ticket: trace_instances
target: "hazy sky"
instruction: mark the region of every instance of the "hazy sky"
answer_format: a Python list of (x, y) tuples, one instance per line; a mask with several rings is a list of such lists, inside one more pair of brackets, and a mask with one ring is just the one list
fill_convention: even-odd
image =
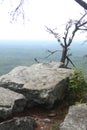
[[(20, 21), (14, 23), (10, 23), (9, 11), (10, 12), (14, 7), (15, 9), (16, 4), (15, 4), (17, 0), (13, 3), (14, 0), (4, 0), (4, 1), (0, 6), (0, 39), (3, 40), (11, 39), (12, 40), (52, 40), (53, 38), (52, 36), (45, 31), (46, 30), (44, 26), (45, 25), (49, 27), (53, 28), (57, 27), (60, 33), (62, 32), (64, 27), (66, 23), (69, 19), (70, 18), (76, 19), (79, 18), (80, 14), (83, 10), (83, 8), (78, 5), (74, 0), (30, 0), (24, 4), (25, 18), (24, 25), (22, 20), (18, 20)], [(28, 0), (24, 0), (26, 1)]]

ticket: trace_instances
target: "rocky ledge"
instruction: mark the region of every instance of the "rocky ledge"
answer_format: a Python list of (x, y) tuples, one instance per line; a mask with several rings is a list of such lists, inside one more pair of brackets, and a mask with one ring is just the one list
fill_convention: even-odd
[(47, 108), (52, 108), (55, 102), (55, 101), (62, 100), (64, 98), (64, 94), (65, 90), (68, 85), (68, 79), (72, 73), (73, 71), (70, 69), (60, 68), (64, 65), (62, 63), (52, 62), (50, 63), (45, 63), (35, 64), (30, 67), (22, 66), (17, 67), (15, 68), (9, 73), (0, 77), (0, 86), (6, 88), (10, 89), (11, 90), (17, 92), (15, 93), (19, 93), (23, 94), (26, 98), (28, 102), (27, 103), (27, 107), (31, 107), (35, 105), (39, 104)]
[[(65, 95), (65, 91), (68, 86), (68, 80), (71, 75), (72, 75), (73, 71), (74, 70), (63, 68), (63, 64), (59, 62), (52, 62), (50, 63), (43, 63), (35, 64), (29, 67), (24, 66), (20, 66), (15, 68), (10, 72), (7, 74), (0, 77), (0, 118), (5, 119), (11, 116), (15, 113), (21, 112), (25, 110), (25, 108), (29, 108), (35, 106), (35, 105), (39, 105), (48, 109), (53, 107), (56, 102), (63, 100), (63, 99)], [(10, 130), (10, 126), (7, 127), (7, 123), (9, 125), (9, 121), (13, 126), (11, 126), (11, 130), (15, 130), (14, 127), (13, 127), (16, 121), (19, 126), (21, 118), (17, 119), (18, 120), (12, 119), (12, 120), (1, 123), (0, 124), (0, 130), (5, 130), (5, 128), (3, 128), (3, 124), (7, 128)], [(26, 128), (24, 127), (19, 129), (21, 129), (21, 130)], [(19, 130), (15, 125), (16, 130)], [(29, 130), (33, 130), (34, 127), (33, 127)], [(24, 122), (25, 120), (26, 116), (23, 120)], [(29, 118), (29, 121), (33, 119)], [(29, 125), (29, 122), (28, 123)]]

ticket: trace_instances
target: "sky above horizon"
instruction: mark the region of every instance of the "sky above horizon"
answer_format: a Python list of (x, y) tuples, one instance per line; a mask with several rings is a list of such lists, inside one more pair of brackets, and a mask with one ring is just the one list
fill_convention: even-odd
[[(19, 0), (15, 0), (15, 3), (14, 0), (3, 0), (5, 1), (0, 4), (0, 40), (54, 40), (54, 37), (47, 32), (46, 31), (45, 25), (51, 28), (58, 28), (58, 31), (61, 35), (63, 31), (66, 23), (70, 18), (75, 19), (79, 18), (80, 17), (80, 13), (82, 13), (83, 9), (83, 8), (78, 5), (74, 0), (65, 0), (67, 1), (61, 0), (30, 0), (24, 3), (23, 8), (25, 13), (25, 17), (24, 21), (19, 17), (18, 16), (18, 21), (16, 22), (11, 23), (10, 20), (9, 12), (14, 9), (17, 5), (16, 1), (18, 1)], [(81, 37), (78, 38), (81, 39)]]

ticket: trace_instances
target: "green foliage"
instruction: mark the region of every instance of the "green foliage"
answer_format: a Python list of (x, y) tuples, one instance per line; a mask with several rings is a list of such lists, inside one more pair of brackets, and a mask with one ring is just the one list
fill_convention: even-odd
[(87, 83), (86, 83), (84, 75), (81, 69), (76, 69), (73, 74), (71, 78), (70, 77), (69, 86), (69, 91), (68, 89), (70, 96), (71, 94), (72, 98), (77, 99), (75, 98), (81, 99), (82, 95), (84, 94), (87, 89)]
[(51, 126), (50, 130), (59, 130), (59, 125), (57, 121), (53, 121), (52, 125)]
[(76, 105), (82, 104), (83, 100), (81, 98), (80, 101), (75, 102), (75, 106)]

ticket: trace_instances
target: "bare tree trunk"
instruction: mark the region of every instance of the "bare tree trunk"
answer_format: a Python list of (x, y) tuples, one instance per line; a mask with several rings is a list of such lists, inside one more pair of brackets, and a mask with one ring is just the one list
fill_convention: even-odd
[(68, 51), (66, 46), (63, 46), (62, 55), (60, 61), (61, 62), (65, 64), (66, 59), (67, 55), (67, 51)]

